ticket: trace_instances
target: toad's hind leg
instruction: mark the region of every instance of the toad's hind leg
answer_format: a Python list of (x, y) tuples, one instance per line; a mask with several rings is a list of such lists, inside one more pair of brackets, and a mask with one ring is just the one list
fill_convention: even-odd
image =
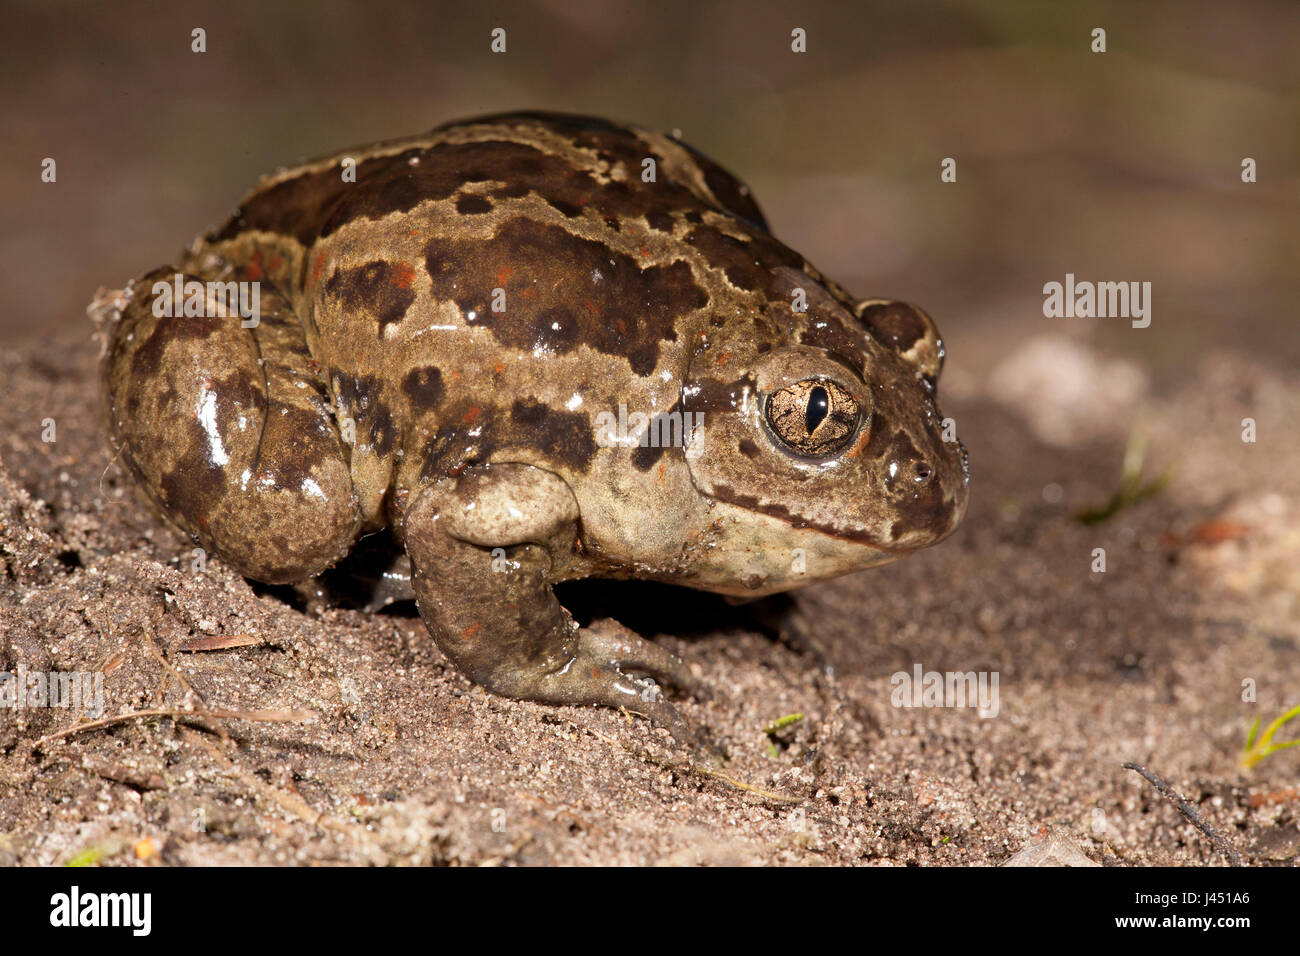
[(455, 479), (439, 480), (421, 490), (404, 516), (404, 538), (413, 566), (413, 582), (422, 617), (439, 646), (470, 680), (504, 696), (558, 704), (603, 704), (645, 715), (668, 729), (681, 744), (700, 743), (674, 707), (626, 672), (648, 674), (687, 690), (696, 690), (697, 682), (681, 659), (609, 620), (598, 621), (588, 628), (581, 628), (555, 598), (551, 585), (571, 558), (577, 534), (578, 506), (566, 482), (547, 470), (520, 464), (494, 464), (474, 466)]
[[(107, 352), (104, 364), (110, 435), (125, 464), (164, 514), (199, 544), (249, 577), (272, 584), (301, 580), (330, 566), (346, 553), (360, 526), (345, 447), (336, 428), (324, 382), (308, 352), (302, 325), (287, 299), (266, 281), (259, 284), (260, 312), (256, 326), (246, 328), (239, 314), (223, 315), (209, 296), (200, 316), (179, 314), (181, 302), (155, 316), (156, 283), (175, 284), (176, 270), (163, 267), (135, 282), (126, 304), (107, 331)], [(204, 281), (202, 276), (182, 274), (182, 280)]]

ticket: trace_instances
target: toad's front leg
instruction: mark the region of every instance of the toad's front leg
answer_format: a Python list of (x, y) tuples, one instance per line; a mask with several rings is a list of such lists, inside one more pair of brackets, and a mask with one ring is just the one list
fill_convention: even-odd
[(685, 744), (693, 737), (679, 713), (652, 690), (629, 678), (625, 671), (647, 674), (689, 691), (696, 687), (695, 679), (680, 658), (607, 619), (582, 629), (556, 599), (551, 586), (572, 553), (577, 537), (578, 506), (568, 485), (554, 473), (524, 464), (474, 466), (455, 479), (444, 479), (422, 489), (404, 515), (404, 535), (413, 570), (413, 582), (421, 614), (437, 644), (469, 679), (500, 695), (555, 704), (599, 704), (622, 707), (653, 719)]

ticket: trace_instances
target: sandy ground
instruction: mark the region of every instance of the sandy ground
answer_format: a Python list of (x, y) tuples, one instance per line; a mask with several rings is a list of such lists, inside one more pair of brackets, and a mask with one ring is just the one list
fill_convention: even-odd
[[(1100, 865), (1221, 865), (1223, 856), (1123, 761), (1139, 761), (1167, 779), (1253, 864), (1275, 865), (1300, 859), (1298, 749), (1279, 752), (1246, 773), (1236, 766), (1250, 723), (1300, 703), (1300, 443), (1300, 384), (1238, 356), (1214, 354), (1162, 394), (1140, 376), (1066, 340), (1031, 340), (984, 381), (949, 371), (940, 389), (970, 451), (974, 479), (970, 514), (954, 539), (896, 565), (739, 609), (706, 595), (638, 584), (572, 587), (565, 595), (585, 614), (610, 613), (683, 655), (714, 690), (711, 701), (680, 701), (687, 719), (706, 725), (731, 756), (719, 766), (683, 754), (646, 722), (604, 709), (548, 707), (496, 698), (466, 682), (434, 648), (410, 604), (375, 613), (299, 590), (253, 586), (216, 560), (195, 571), (187, 545), (153, 517), (109, 458), (97, 427), (95, 352), (86, 332), (5, 352), (0, 372), (0, 671), (103, 671), (106, 716), (151, 709), (244, 713), (244, 718), (144, 716), (77, 732), (78, 715), (61, 708), (0, 709), (0, 865), (97, 860), (106, 864), (353, 863), (996, 865), (1047, 838), (1062, 838)], [(999, 673), (998, 716), (984, 720), (971, 708), (899, 708), (891, 705), (891, 674), (914, 669)], [(1096, 526), (1071, 517), (1115, 493), (1126, 441), (1134, 430), (1147, 436), (1146, 477), (1174, 469), (1162, 492)], [(183, 642), (235, 634), (245, 646), (186, 653)], [(1240, 441), (1244, 417), (1257, 420), (1258, 442)], [(767, 734), (771, 721), (796, 712), (804, 719)], [(1093, 572), (1094, 548), (1105, 548), (1106, 572)], [(1253, 681), (1256, 700), (1243, 702), (1243, 681)], [(41, 440), (51, 418), (56, 441)]]

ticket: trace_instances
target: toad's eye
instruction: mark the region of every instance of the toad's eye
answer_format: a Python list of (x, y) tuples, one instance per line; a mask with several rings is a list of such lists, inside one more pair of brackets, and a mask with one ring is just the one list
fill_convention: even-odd
[(800, 456), (812, 458), (829, 458), (848, 446), (856, 436), (863, 417), (863, 412), (858, 402), (845, 388), (827, 379), (807, 379), (777, 390), (768, 396), (765, 407), (765, 418), (771, 432), (788, 451)]

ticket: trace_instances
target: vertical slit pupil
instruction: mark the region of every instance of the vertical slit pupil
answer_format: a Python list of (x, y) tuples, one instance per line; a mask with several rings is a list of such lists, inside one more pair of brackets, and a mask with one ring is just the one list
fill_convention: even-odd
[(814, 387), (809, 394), (805, 415), (806, 432), (811, 435), (829, 413), (829, 396), (827, 390), (820, 385)]

